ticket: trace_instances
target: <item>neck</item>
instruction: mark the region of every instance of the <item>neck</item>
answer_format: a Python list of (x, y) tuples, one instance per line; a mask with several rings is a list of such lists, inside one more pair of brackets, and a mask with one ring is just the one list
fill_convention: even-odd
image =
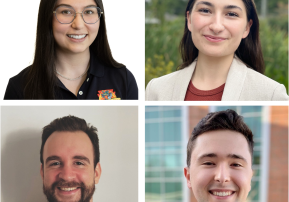
[(85, 72), (88, 66), (90, 59), (90, 53), (88, 48), (87, 51), (80, 53), (75, 54), (73, 53), (68, 53), (70, 54), (60, 51), (56, 51), (56, 55), (57, 55), (55, 63), (55, 67), (58, 72), (70, 78), (74, 78), (77, 77)]
[(199, 53), (197, 63), (195, 70), (192, 77), (192, 81), (195, 87), (201, 90), (210, 90), (216, 88), (220, 86), (226, 82), (227, 77), (231, 64), (233, 60), (234, 54), (226, 56), (220, 57), (213, 57), (205, 55), (200, 52)]

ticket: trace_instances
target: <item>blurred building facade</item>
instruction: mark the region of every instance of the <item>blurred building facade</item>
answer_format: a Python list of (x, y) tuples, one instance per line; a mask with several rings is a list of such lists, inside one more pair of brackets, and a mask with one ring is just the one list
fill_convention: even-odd
[(217, 106), (213, 107), (203, 106), (182, 107), (176, 106), (146, 106), (146, 139), (145, 177), (146, 181), (146, 202), (196, 202), (192, 192), (186, 187), (186, 183), (183, 174), (183, 169), (186, 165), (186, 145), (191, 132), (198, 122), (209, 112), (232, 109), (244, 117), (245, 122), (253, 132), (255, 144), (253, 158), (253, 164), (254, 176), (252, 180), (252, 188), (248, 198), (248, 202), (279, 202), (288, 201), (288, 106), (267, 106), (263, 107), (259, 106)]

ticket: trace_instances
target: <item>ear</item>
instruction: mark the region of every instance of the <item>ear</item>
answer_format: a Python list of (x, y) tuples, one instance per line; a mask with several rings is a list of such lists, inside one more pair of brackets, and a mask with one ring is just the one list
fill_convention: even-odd
[(190, 180), (190, 174), (189, 169), (190, 168), (186, 167), (184, 169), (184, 175), (187, 181), (187, 186), (189, 189), (193, 189), (192, 188)]
[(101, 174), (101, 167), (100, 163), (97, 163), (96, 167), (95, 168), (95, 184), (98, 184)]
[(250, 29), (253, 23), (254, 22), (250, 19), (251, 20), (247, 23), (245, 31), (243, 34), (242, 38), (246, 38), (250, 32)]
[(42, 179), (43, 181), (44, 179), (44, 173), (43, 168), (43, 164), (41, 164), (40, 172)]
[(187, 11), (187, 25), (189, 30), (191, 31), (191, 22), (190, 13), (191, 12)]

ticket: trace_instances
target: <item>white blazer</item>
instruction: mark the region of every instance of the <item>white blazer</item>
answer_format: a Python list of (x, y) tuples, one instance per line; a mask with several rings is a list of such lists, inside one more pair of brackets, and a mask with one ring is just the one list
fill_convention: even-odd
[[(289, 101), (289, 96), (287, 95), (285, 86), (247, 67), (241, 60), (236, 57), (234, 57), (233, 61), (230, 67), (222, 97), (222, 101)], [(188, 86), (196, 66), (196, 59), (192, 64), (187, 67), (183, 69), (158, 78), (152, 79), (148, 84), (146, 88), (146, 101), (184, 101)]]

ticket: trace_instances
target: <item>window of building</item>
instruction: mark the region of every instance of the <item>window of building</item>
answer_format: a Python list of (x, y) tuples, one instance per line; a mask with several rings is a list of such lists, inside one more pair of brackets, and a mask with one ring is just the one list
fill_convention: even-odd
[(145, 112), (146, 121), (145, 130), (145, 174), (145, 192), (146, 202), (182, 202), (184, 198), (184, 183), (183, 170), (185, 162), (184, 157), (185, 154), (183, 133), (184, 133), (183, 125), (184, 107), (179, 107), (161, 106), (155, 107), (151, 106), (147, 106)]

